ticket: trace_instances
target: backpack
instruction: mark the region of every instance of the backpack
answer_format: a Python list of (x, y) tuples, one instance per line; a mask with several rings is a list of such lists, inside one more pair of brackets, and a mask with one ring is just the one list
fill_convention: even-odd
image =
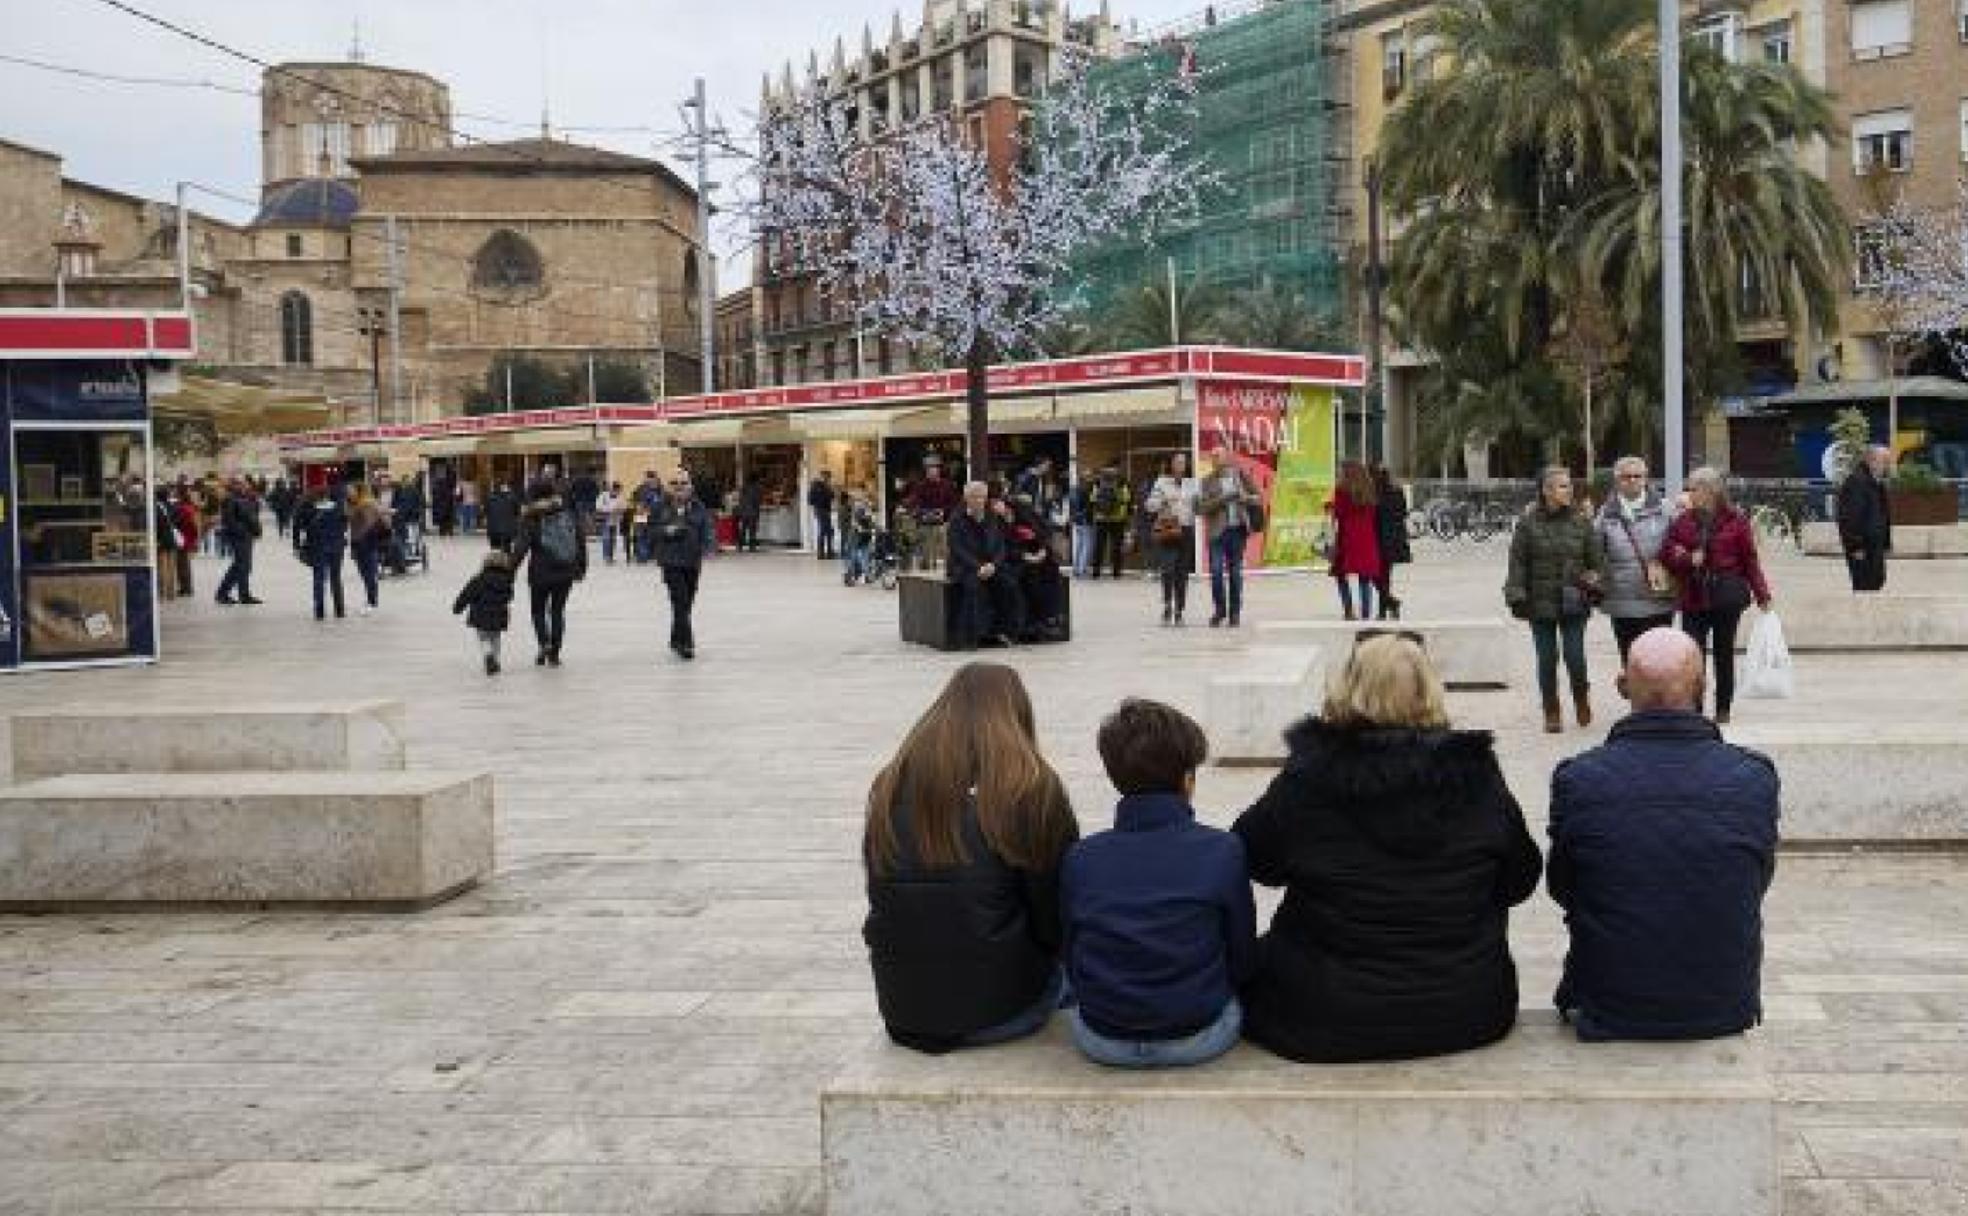
[(1092, 506), (1095, 513), (1105, 514), (1111, 512), (1117, 501), (1117, 486), (1111, 482), (1101, 481), (1096, 483), (1092, 496)]
[(543, 517), (540, 528), (540, 546), (557, 564), (570, 567), (577, 565), (580, 557), (579, 539), (571, 511), (563, 508)]

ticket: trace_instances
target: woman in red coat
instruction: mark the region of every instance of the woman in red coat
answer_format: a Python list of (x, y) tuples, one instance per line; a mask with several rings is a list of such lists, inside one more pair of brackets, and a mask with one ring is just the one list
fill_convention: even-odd
[(1728, 724), (1734, 694), (1735, 640), (1740, 619), (1751, 601), (1767, 611), (1773, 599), (1756, 548), (1755, 533), (1748, 516), (1731, 504), (1723, 477), (1713, 468), (1700, 468), (1689, 475), (1687, 482), (1691, 506), (1672, 521), (1661, 548), (1661, 559), (1679, 580), (1678, 602), (1683, 630), (1705, 649), (1711, 649), (1715, 671), (1715, 722)]
[[(1342, 467), (1339, 487), (1334, 492), (1328, 510), (1334, 521), (1334, 546), (1330, 569), (1346, 620), (1374, 618), (1373, 589), (1382, 581), (1385, 569), (1378, 538), (1378, 494), (1364, 465), (1349, 461)], [(1346, 580), (1349, 575), (1355, 580), (1359, 602), (1357, 617)]]
[(192, 555), (197, 549), (200, 538), (199, 514), (189, 486), (181, 484), (172, 507), (172, 518), (178, 534), (179, 545), (175, 555), (180, 595), (190, 597), (193, 593)]

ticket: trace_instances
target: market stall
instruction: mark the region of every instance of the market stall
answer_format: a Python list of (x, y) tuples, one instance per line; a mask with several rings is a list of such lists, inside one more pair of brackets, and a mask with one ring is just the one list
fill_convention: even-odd
[(152, 508), (153, 457), (149, 395), (154, 379), (193, 354), (192, 324), (183, 314), (96, 310), (0, 310), (0, 670), (153, 662), (160, 652)]

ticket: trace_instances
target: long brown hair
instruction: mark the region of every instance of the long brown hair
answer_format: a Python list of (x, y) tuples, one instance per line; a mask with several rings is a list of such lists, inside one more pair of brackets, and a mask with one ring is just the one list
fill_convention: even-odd
[(1010, 864), (1037, 872), (1052, 869), (1078, 832), (1062, 782), (1038, 751), (1032, 705), (1017, 671), (999, 663), (972, 662), (959, 669), (907, 735), (890, 763), (875, 777), (868, 798), (863, 857), (873, 873), (888, 873), (903, 858), (896, 818), (906, 812), (916, 860), (929, 869), (956, 866), (970, 861), (963, 839), (964, 808), (973, 797), (980, 830), (991, 851)]
[(1378, 495), (1373, 478), (1363, 463), (1356, 461), (1347, 461), (1342, 466), (1340, 474), (1341, 487), (1346, 493), (1350, 501), (1356, 505), (1375, 505), (1378, 501)]

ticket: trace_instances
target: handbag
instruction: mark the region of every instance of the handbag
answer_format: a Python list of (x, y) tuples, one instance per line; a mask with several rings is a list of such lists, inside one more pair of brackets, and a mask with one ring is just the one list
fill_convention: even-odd
[(1265, 510), (1261, 503), (1246, 503), (1244, 509), (1246, 514), (1248, 529), (1252, 534), (1260, 534), (1266, 531), (1267, 518)]
[(1641, 550), (1630, 522), (1622, 514), (1620, 520), (1636, 558), (1642, 564), (1646, 587), (1656, 598), (1669, 599), (1675, 591), (1675, 579), (1664, 563), (1657, 558), (1646, 558)]
[(1157, 515), (1152, 525), (1152, 538), (1156, 544), (1166, 546), (1178, 545), (1182, 542), (1184, 529), (1176, 512), (1165, 510)]
[(1705, 558), (1702, 574), (1704, 597), (1708, 612), (1739, 613), (1748, 609), (1753, 597), (1749, 583), (1743, 576), (1731, 571), (1718, 571), (1713, 569), (1712, 541), (1713, 527), (1705, 524), (1702, 533), (1702, 548)]

